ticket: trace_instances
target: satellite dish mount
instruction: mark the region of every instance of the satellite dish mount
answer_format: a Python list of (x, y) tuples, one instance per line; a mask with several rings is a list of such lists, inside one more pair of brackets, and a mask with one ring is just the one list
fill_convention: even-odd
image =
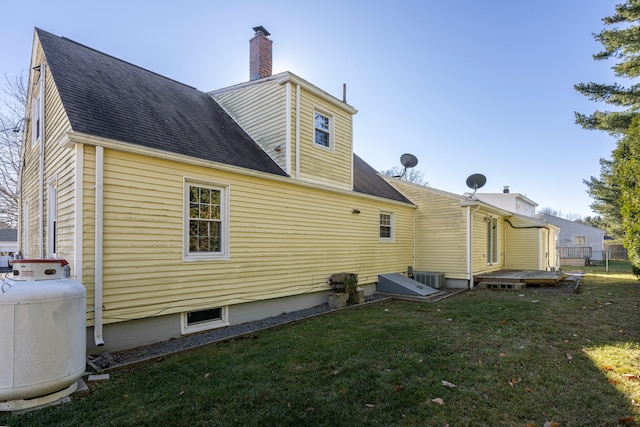
[(480, 174), (473, 174), (468, 177), (466, 181), (466, 185), (473, 190), (473, 192), (470, 196), (470, 197), (474, 197), (473, 196), (477, 190), (478, 189), (484, 186), (486, 182), (486, 178), (484, 175)]
[(407, 169), (412, 168), (416, 166), (418, 162), (418, 159), (413, 155), (408, 153), (404, 153), (400, 158), (401, 163), (403, 167), (403, 171), (401, 175), (395, 176), (393, 177), (398, 178), (402, 178), (406, 175)]

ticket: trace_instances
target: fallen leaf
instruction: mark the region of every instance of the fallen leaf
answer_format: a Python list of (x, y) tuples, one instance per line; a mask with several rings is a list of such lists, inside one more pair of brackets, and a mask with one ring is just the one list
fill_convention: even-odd
[(613, 371), (613, 368), (612, 367), (607, 365), (603, 365), (602, 368), (603, 370), (608, 371)]
[(442, 385), (453, 388), (455, 388), (458, 386), (450, 382), (443, 380), (442, 381)]
[(625, 379), (630, 380), (640, 380), (640, 374), (624, 374), (622, 375)]
[(633, 417), (627, 416), (629, 417), (625, 417), (618, 420), (618, 423), (621, 424), (625, 425), (627, 424), (631, 424), (635, 422), (635, 418)]
[(507, 355), (505, 353), (501, 353), (500, 352), (499, 357), (504, 357)]
[(504, 325), (508, 322), (505, 320), (501, 320), (500, 323), (502, 325)]
[(608, 379), (608, 383), (612, 384), (614, 385), (619, 384), (619, 381), (618, 381), (614, 379)]
[(573, 358), (571, 354), (570, 353), (566, 353), (566, 357), (568, 360), (572, 360)]
[(529, 423), (524, 427), (536, 427), (536, 424), (534, 423)]
[(543, 427), (559, 427), (561, 426), (560, 423), (553, 421), (546, 421)]
[(443, 405), (444, 403), (443, 399), (439, 398), (435, 398), (431, 400), (433, 401), (431, 402), (433, 402), (439, 405)]
[(521, 378), (515, 378), (515, 377), (508, 381), (508, 383), (512, 388), (515, 387), (516, 384), (521, 381)]
[(365, 404), (365, 407), (370, 408), (374, 408), (375, 406), (375, 404)]
[(185, 392), (184, 391), (180, 391), (179, 394), (180, 396), (184, 395)]
[(208, 378), (211, 374), (209, 373), (205, 373), (204, 376), (204, 378)]
[(394, 392), (398, 392), (403, 390), (404, 388), (404, 386), (400, 385), (396, 385), (394, 388)]
[(526, 386), (524, 387), (524, 391), (528, 393), (532, 392), (532, 389), (530, 387)]

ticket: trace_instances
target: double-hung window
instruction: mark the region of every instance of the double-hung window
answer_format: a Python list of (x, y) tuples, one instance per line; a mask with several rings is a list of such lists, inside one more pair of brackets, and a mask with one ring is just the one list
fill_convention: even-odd
[(185, 252), (185, 260), (194, 260), (224, 259), (228, 258), (229, 237), (228, 228), (228, 187), (188, 181), (185, 184)]
[(585, 246), (586, 244), (586, 236), (574, 236), (574, 245), (577, 246)]
[(314, 143), (319, 146), (331, 149), (332, 147), (332, 120), (331, 116), (318, 111), (314, 111), (314, 126), (315, 130)]
[(393, 241), (394, 237), (394, 227), (393, 214), (388, 212), (380, 212), (379, 217), (379, 237), (381, 241)]

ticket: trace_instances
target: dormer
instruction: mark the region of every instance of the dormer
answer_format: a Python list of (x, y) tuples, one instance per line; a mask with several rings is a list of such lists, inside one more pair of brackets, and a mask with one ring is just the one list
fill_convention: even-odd
[(271, 42), (268, 38), (269, 33), (262, 27), (254, 27), (255, 35), (250, 41), (250, 81), (214, 91), (209, 93), (289, 176), (294, 179), (352, 190), (353, 152), (352, 118), (357, 111), (351, 106), (290, 72), (271, 75)]

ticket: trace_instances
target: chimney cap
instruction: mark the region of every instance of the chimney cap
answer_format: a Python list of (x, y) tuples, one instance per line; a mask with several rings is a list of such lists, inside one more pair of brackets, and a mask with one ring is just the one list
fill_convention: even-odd
[(259, 32), (265, 35), (265, 36), (269, 36), (271, 34), (262, 26), (257, 26), (252, 29), (257, 33)]

